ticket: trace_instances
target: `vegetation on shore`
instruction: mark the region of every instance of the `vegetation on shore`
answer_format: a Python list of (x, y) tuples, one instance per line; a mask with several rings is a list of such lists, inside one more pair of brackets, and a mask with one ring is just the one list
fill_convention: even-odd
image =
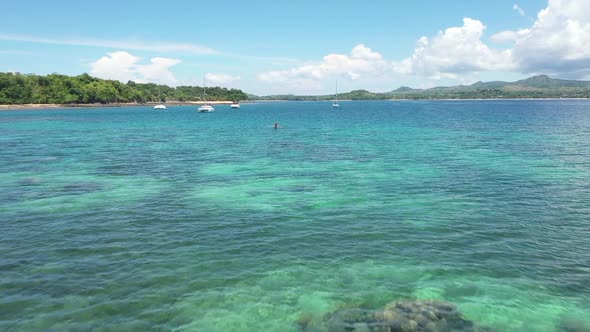
[[(187, 86), (171, 87), (164, 85), (136, 83), (131, 81), (124, 83), (114, 80), (99, 79), (86, 74), (71, 76), (52, 74), (45, 76), (31, 74), (7, 73), (0, 73), (0, 104), (16, 105), (21, 104), (92, 104), (141, 103), (175, 101), (179, 102), (202, 101), (203, 97), (202, 86)], [(364, 90), (356, 90), (339, 94), (340, 100), (378, 100), (401, 99), (502, 99), (525, 98), (590, 98), (590, 81), (580, 81), (555, 79), (542, 75), (510, 83), (499, 81), (449, 87), (439, 87), (428, 89), (413, 89), (405, 86), (386, 93), (375, 93)], [(282, 95), (261, 96), (249, 95), (240, 90), (217, 87), (207, 87), (207, 100), (214, 101), (260, 100), (292, 100), (296, 101), (331, 100), (335, 95), (312, 96)]]
[[(93, 77), (87, 74), (72, 76), (53, 74), (43, 76), (31, 74), (7, 73), (0, 73), (0, 104), (87, 104), (134, 103), (177, 101), (201, 101), (203, 96), (203, 88), (196, 86), (186, 86), (172, 87), (150, 83), (146, 84), (137, 83), (130, 81), (125, 84), (115, 80), (106, 80)], [(218, 87), (207, 87), (207, 99), (212, 101), (221, 100), (244, 100), (248, 97), (243, 91), (236, 89), (229, 89)]]
[[(429, 89), (415, 89), (404, 87), (385, 93), (375, 93), (364, 90), (356, 90), (339, 94), (338, 98), (342, 100), (377, 100), (400, 99), (503, 99), (526, 98), (590, 98), (590, 82), (583, 81), (555, 79), (542, 75), (514, 82), (478, 82), (474, 84), (449, 87), (437, 87)], [(303, 101), (322, 100), (332, 100), (335, 95), (311, 96), (284, 95), (262, 96), (248, 95), (250, 99), (269, 100), (299, 100)]]

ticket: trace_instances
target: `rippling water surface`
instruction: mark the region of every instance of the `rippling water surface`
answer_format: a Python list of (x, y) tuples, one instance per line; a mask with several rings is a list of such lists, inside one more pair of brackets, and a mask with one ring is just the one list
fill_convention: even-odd
[[(342, 109), (332, 110), (329, 103), (278, 103), (244, 104), (239, 111), (218, 105), (216, 113), (198, 114), (193, 107), (170, 107), (165, 111), (155, 111), (148, 107), (0, 112), (0, 331), (54, 331), (103, 329), (129, 331), (164, 330), (191, 331), (297, 331), (300, 319), (314, 319), (345, 306), (377, 308), (399, 299), (438, 299), (454, 303), (467, 319), (500, 331), (553, 331), (572, 324), (582, 329), (590, 313), (590, 101), (435, 101), (431, 102), (342, 102)], [(272, 122), (279, 121), (283, 127), (274, 131)]]

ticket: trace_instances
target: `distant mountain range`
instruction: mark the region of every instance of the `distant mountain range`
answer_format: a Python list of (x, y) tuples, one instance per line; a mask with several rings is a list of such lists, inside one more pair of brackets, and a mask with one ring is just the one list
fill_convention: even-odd
[[(344, 100), (348, 99), (357, 100), (412, 99), (499, 99), (522, 98), (590, 98), (590, 81), (564, 80), (551, 78), (545, 75), (540, 75), (513, 82), (496, 81), (488, 82), (477, 82), (473, 84), (448, 87), (437, 87), (429, 89), (415, 89), (408, 87), (401, 87), (393, 91), (382, 93), (375, 93), (364, 90), (356, 90), (339, 94), (339, 99)], [(335, 95), (307, 96), (290, 95), (280, 95), (262, 96), (248, 95), (249, 99), (268, 100), (326, 100), (333, 99)]]

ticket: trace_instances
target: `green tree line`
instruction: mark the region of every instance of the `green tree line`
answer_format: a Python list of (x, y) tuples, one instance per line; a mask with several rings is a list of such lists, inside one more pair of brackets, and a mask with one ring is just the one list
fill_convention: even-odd
[[(0, 73), (0, 104), (39, 104), (43, 103), (62, 104), (125, 103), (134, 102), (138, 103), (176, 101), (203, 101), (203, 88), (196, 86), (186, 86), (172, 87), (150, 83), (144, 84), (130, 81), (125, 84), (115, 80), (106, 80), (93, 77), (87, 74), (72, 76), (53, 74), (43, 76), (31, 74), (9, 73)], [(230, 89), (218, 87), (209, 87), (206, 89), (207, 95), (207, 100), (244, 100), (248, 98), (244, 92), (238, 89)]]
[[(381, 93), (375, 93), (364, 90), (357, 90), (339, 94), (338, 97), (341, 100), (378, 100), (401, 99), (412, 99), (416, 100), (429, 99), (497, 99), (528, 98), (590, 98), (590, 88), (583, 88), (555, 88), (520, 90), (513, 91), (506, 89), (495, 88), (466, 90), (454, 89), (435, 90), (437, 89), (425, 90), (400, 91)], [(310, 101), (320, 101), (333, 100), (336, 95), (312, 96), (284, 95), (275, 95), (271, 96), (251, 96), (250, 99), (269, 100)]]

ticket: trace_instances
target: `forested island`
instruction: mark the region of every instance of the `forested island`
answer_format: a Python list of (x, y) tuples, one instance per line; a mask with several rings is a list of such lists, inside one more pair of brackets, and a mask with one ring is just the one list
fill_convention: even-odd
[[(382, 93), (376, 93), (365, 90), (356, 90), (339, 94), (338, 98), (342, 100), (380, 100), (403, 99), (510, 99), (521, 98), (525, 99), (532, 98), (590, 98), (590, 81), (585, 81), (554, 79), (544, 75), (540, 75), (514, 82), (495, 81), (491, 82), (478, 82), (471, 85), (464, 85), (448, 87), (437, 87), (429, 89), (415, 89), (407, 87), (401, 87), (393, 91)], [(249, 99), (270, 100), (298, 100), (302, 101), (327, 100), (334, 99), (334, 95), (311, 96), (285, 95), (259, 96), (249, 95)]]
[[(106, 104), (178, 102), (194, 102), (203, 100), (203, 88), (198, 86), (184, 86), (172, 87), (150, 83), (136, 83), (131, 81), (124, 83), (114, 80), (99, 79), (86, 74), (71, 76), (52, 74), (44, 76), (31, 74), (7, 73), (0, 73), (0, 105), (41, 104), (60, 104), (67, 105), (90, 104)], [(471, 85), (464, 85), (449, 87), (437, 87), (429, 89), (415, 89), (404, 86), (386, 93), (376, 93), (365, 90), (356, 90), (339, 94), (338, 98), (342, 100), (449, 99), (496, 99), (535, 98), (590, 98), (590, 81), (584, 81), (556, 79), (541, 75), (514, 82), (495, 81), (491, 82), (478, 82)], [(207, 100), (212, 101), (276, 100), (311, 101), (334, 99), (334, 95), (313, 96), (283, 95), (259, 96), (246, 94), (242, 90), (217, 87), (207, 87)]]
[[(175, 101), (181, 102), (188, 101), (199, 101), (203, 99), (203, 88), (196, 86), (184, 86), (172, 87), (150, 83), (144, 84), (130, 81), (125, 84), (115, 80), (106, 80), (93, 77), (87, 74), (72, 76), (53, 74), (43, 76), (31, 74), (7, 73), (0, 73), (0, 104), (16, 105), (21, 104), (86, 104), (141, 103)], [(229, 89), (218, 87), (206, 87), (207, 99), (211, 101), (235, 101), (247, 99), (247, 95), (242, 91), (237, 89)]]

